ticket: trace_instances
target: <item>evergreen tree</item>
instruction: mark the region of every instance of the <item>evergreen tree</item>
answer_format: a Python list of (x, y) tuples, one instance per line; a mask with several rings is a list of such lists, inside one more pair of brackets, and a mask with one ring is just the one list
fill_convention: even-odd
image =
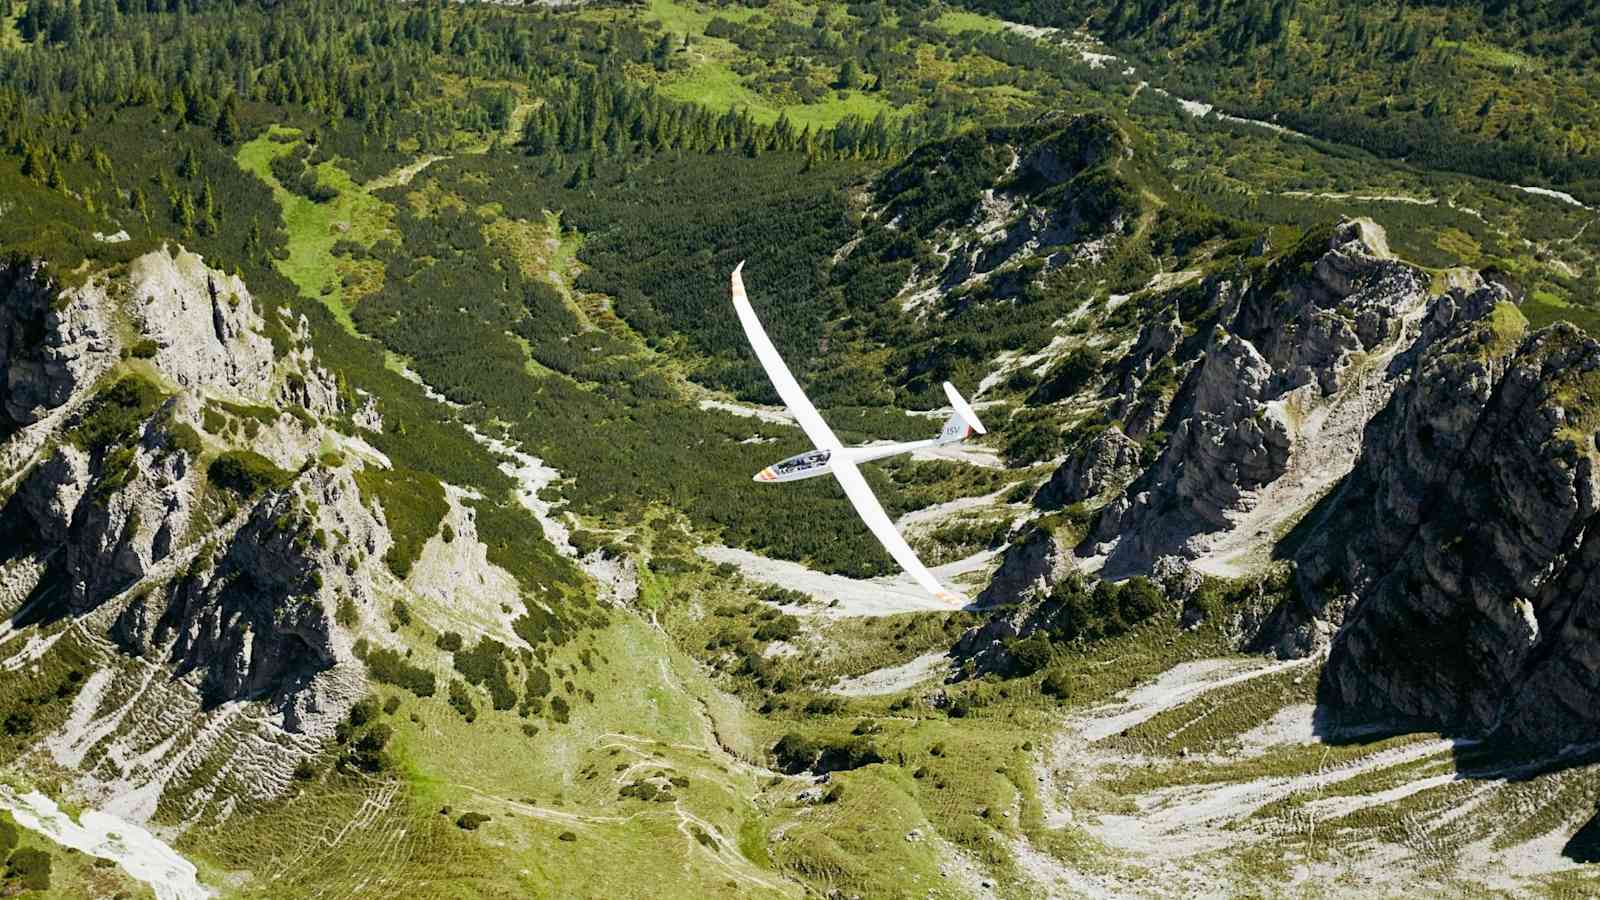
[(235, 94), (230, 93), (224, 102), (217, 118), (214, 132), (218, 141), (226, 146), (231, 146), (240, 138), (240, 126), (238, 121), (237, 98)]
[(847, 90), (853, 88), (860, 78), (857, 62), (852, 58), (847, 58), (841, 66), (834, 87), (843, 90)]

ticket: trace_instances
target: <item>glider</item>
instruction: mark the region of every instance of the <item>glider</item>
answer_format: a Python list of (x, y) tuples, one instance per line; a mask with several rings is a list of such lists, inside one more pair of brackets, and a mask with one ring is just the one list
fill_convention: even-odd
[(831, 473), (839, 482), (861, 519), (893, 558), (919, 585), (943, 602), (959, 602), (961, 598), (943, 587), (916, 555), (893, 524), (858, 469), (858, 463), (963, 441), (974, 433), (982, 434), (986, 431), (972, 408), (948, 381), (942, 385), (954, 412), (946, 421), (938, 437), (920, 441), (848, 447), (843, 446), (804, 393), (766, 333), (749, 302), (741, 275), (742, 261), (730, 276), (733, 301), (747, 338), (776, 391), (816, 449), (772, 464), (753, 477), (756, 482), (791, 482)]

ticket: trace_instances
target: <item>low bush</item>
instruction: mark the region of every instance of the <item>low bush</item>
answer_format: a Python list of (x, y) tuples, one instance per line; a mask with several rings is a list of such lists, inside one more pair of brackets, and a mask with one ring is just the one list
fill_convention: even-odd
[(153, 414), (166, 396), (154, 383), (138, 375), (126, 375), (91, 399), (76, 424), (68, 434), (68, 439), (80, 449), (99, 453), (113, 446), (128, 444), (137, 438), (145, 421)]
[(395, 685), (408, 690), (419, 697), (431, 697), (436, 691), (435, 677), (432, 672), (413, 665), (394, 649), (380, 648), (367, 652), (365, 662), (372, 677), (379, 682)]
[(489, 815), (475, 812), (470, 812), (464, 814), (457, 818), (456, 823), (457, 827), (470, 831), (475, 830), (492, 819)]
[(244, 498), (250, 498), (264, 492), (282, 489), (292, 482), (294, 474), (278, 467), (265, 457), (251, 450), (236, 450), (223, 453), (213, 460), (207, 470), (211, 482)]

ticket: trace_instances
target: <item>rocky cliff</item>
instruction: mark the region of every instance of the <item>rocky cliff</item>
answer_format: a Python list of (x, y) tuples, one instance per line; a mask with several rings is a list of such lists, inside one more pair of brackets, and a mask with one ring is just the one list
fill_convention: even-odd
[(1427, 273), (1393, 257), (1382, 230), (1369, 221), (1352, 221), (1312, 233), (1276, 257), (1258, 252), (1185, 286), (1146, 295), (1137, 333), (1071, 403), (1093, 404), (1099, 424), (1073, 445), (1033, 500), (1038, 508), (1091, 516), (1074, 554), (1052, 555), (1041, 534), (1012, 548), (982, 599), (1008, 612), (965, 637), (958, 656), (993, 657), (1005, 641), (1051, 625), (1061, 614), (1043, 599), (1061, 572), (1075, 569), (1113, 580), (1155, 574), (1191, 620), (1209, 607), (1193, 600), (1201, 583), (1236, 584), (1267, 576), (1283, 586), (1241, 606), (1235, 624), (1240, 645), (1288, 656), (1328, 653), (1319, 700), (1328, 726), (1420, 725), (1557, 747), (1589, 739), (1600, 719), (1589, 700), (1600, 687), (1600, 619), (1591, 609), (1600, 599), (1596, 439), (1600, 424), (1600, 344), (1566, 324), (1531, 333), (1510, 289), (1475, 277), (1436, 297)]
[(1262, 638), (1284, 653), (1307, 653), (1332, 636), (1322, 701), (1344, 721), (1363, 724), (1386, 716), (1479, 735), (1501, 735), (1555, 747), (1591, 739), (1596, 721), (1591, 700), (1600, 684), (1600, 641), (1593, 610), (1600, 597), (1596, 434), (1600, 429), (1600, 344), (1561, 324), (1530, 335), (1506, 290), (1493, 284), (1471, 293), (1457, 291), (1438, 299), (1402, 366), (1403, 384), (1366, 430), (1360, 464), (1321, 511), (1306, 543), (1293, 554), (1301, 587), (1299, 602), (1282, 609)]
[[(1397, 376), (1385, 363), (1408, 344), (1408, 332), (1428, 301), (1424, 274), (1391, 258), (1380, 228), (1368, 222), (1350, 222), (1328, 232), (1313, 232), (1283, 256), (1212, 277), (1172, 300), (1171, 310), (1156, 315), (1121, 366), (1128, 389), (1118, 398), (1119, 407), (1133, 413), (1143, 384), (1136, 374), (1166, 363), (1179, 381), (1169, 405), (1149, 416), (1171, 437), (1158, 457), (1103, 509), (1079, 553), (1104, 559), (1104, 572), (1115, 577), (1147, 571), (1157, 558), (1172, 555), (1191, 560), (1202, 570), (1221, 575), (1239, 574), (1267, 536), (1282, 528), (1354, 466), (1363, 425), (1394, 388)], [(1180, 342), (1172, 332), (1186, 318), (1193, 338)]]
[[(283, 789), (295, 760), (315, 751), (366, 687), (352, 649), (383, 568), (362, 563), (382, 556), (391, 542), (380, 511), (364, 502), (353, 477), (363, 455), (328, 452), (355, 440), (336, 382), (311, 356), (301, 324), (259, 304), (237, 278), (211, 269), (192, 253), (175, 249), (146, 254), (116, 275), (93, 275), (82, 287), (63, 289), (32, 264), (13, 264), (0, 277), (0, 408), (11, 427), (0, 450), (11, 474), (0, 494), (0, 528), (7, 536), (0, 591), (0, 646), (8, 669), (33, 651), (38, 634), (58, 634), (67, 623), (114, 650), (76, 705), (55, 756), (70, 764), (92, 754), (96, 780), (112, 793), (151, 783), (155, 792), (134, 811), (148, 817), (166, 786), (206, 767), (219, 767), (203, 796), (233, 777), (235, 792), (263, 797)], [(163, 726), (145, 715), (145, 728), (126, 725), (128, 711), (95, 703), (105, 691), (138, 696), (152, 690), (151, 665), (163, 672), (162, 704), (190, 712)], [(117, 762), (144, 759), (141, 778)], [(188, 736), (174, 743), (173, 726)]]

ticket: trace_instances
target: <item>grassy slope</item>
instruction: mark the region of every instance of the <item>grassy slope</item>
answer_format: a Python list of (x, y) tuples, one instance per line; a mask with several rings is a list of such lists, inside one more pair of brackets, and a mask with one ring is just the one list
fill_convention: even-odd
[(275, 126), (239, 148), (237, 158), (240, 165), (270, 186), (280, 208), (289, 241), (288, 257), (277, 261), (278, 268), (306, 297), (321, 300), (353, 335), (355, 330), (340, 280), (341, 270), (332, 248), (342, 239), (369, 246), (383, 237), (396, 237), (388, 225), (387, 209), (334, 162), (324, 162), (316, 167), (320, 182), (339, 191), (338, 198), (320, 204), (285, 189), (269, 169), (272, 160), (290, 153), (298, 144), (299, 131)]
[[(612, 627), (590, 636), (595, 672), (583, 670), (576, 647), (551, 655), (550, 664), (572, 670), (556, 680), (556, 694), (569, 679), (596, 691), (593, 704), (569, 694), (574, 709), (567, 724), (490, 710), (486, 695), (474, 690), (478, 715), (470, 725), (440, 694), (424, 700), (391, 688), (380, 688), (379, 697), (400, 697), (398, 712), (383, 719), (396, 730), (390, 749), (399, 778), (352, 779), (321, 776), (293, 796), (219, 829), (186, 834), (180, 849), (202, 864), (205, 880), (216, 885), (248, 871), (247, 896), (326, 896), (381, 887), (403, 896), (565, 896), (564, 887), (582, 883), (588, 897), (794, 896), (796, 886), (746, 858), (740, 849), (740, 831), (762, 817), (750, 798), (758, 793), (759, 773), (718, 745), (747, 746), (740, 716), (662, 635), (635, 617), (619, 616)], [(689, 780), (670, 803), (618, 798), (619, 788), (656, 772)], [(455, 822), (468, 811), (491, 817), (470, 832)], [(437, 656), (429, 643), (418, 642), (418, 660)], [(535, 722), (538, 732), (531, 738), (522, 727)]]

